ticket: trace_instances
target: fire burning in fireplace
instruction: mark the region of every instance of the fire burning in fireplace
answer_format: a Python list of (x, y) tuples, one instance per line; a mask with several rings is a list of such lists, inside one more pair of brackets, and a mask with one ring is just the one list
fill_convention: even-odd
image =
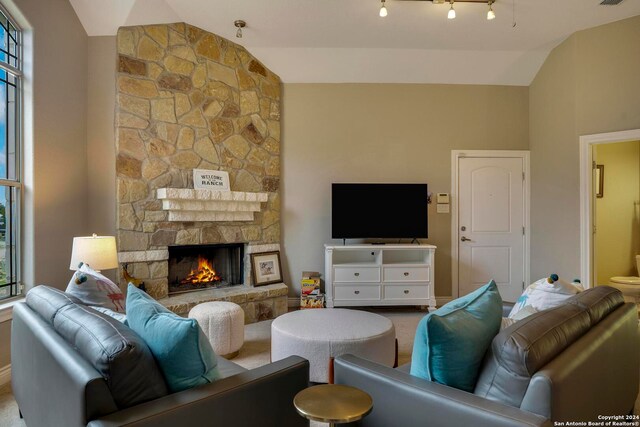
[(203, 285), (210, 283), (217, 282), (221, 280), (220, 276), (216, 272), (211, 262), (207, 259), (202, 256), (198, 256), (198, 266), (196, 270), (192, 270), (184, 279), (180, 280), (181, 285)]
[(244, 243), (234, 243), (232, 244), (214, 244), (169, 246), (168, 278), (169, 294), (205, 290), (212, 288), (222, 288), (244, 284)]

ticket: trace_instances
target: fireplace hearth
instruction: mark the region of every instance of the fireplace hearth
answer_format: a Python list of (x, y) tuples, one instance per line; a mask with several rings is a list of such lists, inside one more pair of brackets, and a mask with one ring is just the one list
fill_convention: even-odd
[(201, 245), (169, 246), (168, 276), (169, 294), (203, 290), (214, 288), (224, 288), (244, 284), (244, 250), (245, 244), (241, 243), (233, 244), (213, 244)]

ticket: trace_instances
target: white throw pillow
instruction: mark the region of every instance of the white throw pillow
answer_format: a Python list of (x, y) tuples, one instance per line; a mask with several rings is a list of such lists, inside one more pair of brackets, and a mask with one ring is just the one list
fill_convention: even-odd
[(92, 306), (90, 307), (99, 312), (111, 317), (120, 322), (126, 324), (126, 315), (122, 313), (117, 312), (108, 308), (103, 307), (99, 306)]
[[(571, 283), (559, 279), (557, 275), (553, 274), (550, 277), (541, 279), (535, 282), (528, 287), (519, 298), (510, 313), (508, 317), (513, 318), (521, 319), (536, 312), (556, 307), (565, 303), (565, 301), (583, 290), (580, 284), (575, 282)], [(527, 307), (527, 312), (525, 316), (518, 315), (519, 312)]]
[(125, 313), (125, 297), (118, 286), (109, 279), (98, 272), (92, 269), (89, 265), (82, 263), (79, 268), (73, 275), (67, 287), (66, 292), (78, 298), (86, 305), (102, 307), (110, 309), (119, 313)]

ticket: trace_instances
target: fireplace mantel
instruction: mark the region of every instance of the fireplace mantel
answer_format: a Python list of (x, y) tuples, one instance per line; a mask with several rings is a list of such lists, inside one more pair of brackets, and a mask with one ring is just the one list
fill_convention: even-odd
[(268, 201), (268, 193), (205, 190), (197, 189), (159, 188), (157, 192), (157, 198), (162, 201), (163, 210), (168, 211), (168, 221), (177, 222), (200, 221), (253, 221), (255, 212), (259, 212), (261, 208), (261, 203)]

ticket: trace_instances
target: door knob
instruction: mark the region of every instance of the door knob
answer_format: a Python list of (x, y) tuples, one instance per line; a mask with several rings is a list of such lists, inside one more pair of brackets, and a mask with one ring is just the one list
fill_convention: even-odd
[(471, 239), (469, 239), (464, 236), (462, 236), (461, 239), (461, 241), (465, 242), (466, 241), (471, 241)]

